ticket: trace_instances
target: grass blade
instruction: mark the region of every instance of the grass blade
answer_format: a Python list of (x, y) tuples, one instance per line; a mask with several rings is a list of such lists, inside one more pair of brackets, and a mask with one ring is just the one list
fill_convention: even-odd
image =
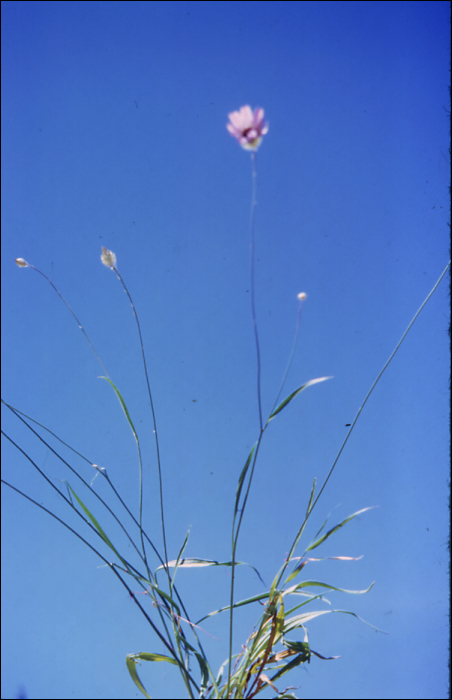
[(120, 560), (125, 567), (127, 571), (130, 571), (128, 564), (119, 553), (110, 540), (96, 519), (67, 482), (65, 482), (67, 486), (94, 526), (103, 540), (112, 550)]
[(358, 515), (367, 511), (378, 506), (371, 506), (373, 507), (368, 507), (360, 510), (356, 512), (348, 517), (343, 521), (330, 530), (324, 535), (310, 545), (306, 550), (306, 552), (311, 550), (319, 546), (328, 538), (334, 533)]
[(268, 419), (267, 424), (289, 403), (302, 391), (308, 387), (312, 385), (326, 380), (333, 377), (320, 377), (322, 378), (317, 378), (309, 381), (305, 384), (300, 387), (285, 399), (270, 415)]
[(102, 376), (102, 378), (109, 382), (113, 388), (118, 398), (126, 416), (136, 441), (138, 442), (138, 437), (128, 410), (124, 400), (121, 394), (118, 389), (109, 377)]
[(238, 510), (238, 506), (241, 493), (243, 486), (244, 480), (252, 459), (255, 450), (257, 445), (256, 442), (250, 453), (243, 469), (240, 475), (237, 488), (235, 505), (234, 508), (234, 520)]
[(148, 695), (138, 675), (136, 668), (136, 664), (141, 660), (153, 661), (157, 662), (162, 661), (166, 661), (177, 666), (179, 664), (173, 659), (165, 655), (141, 652), (137, 654), (127, 654), (126, 661), (127, 667), (132, 678), (138, 688), (147, 699), (152, 700), (151, 696)]

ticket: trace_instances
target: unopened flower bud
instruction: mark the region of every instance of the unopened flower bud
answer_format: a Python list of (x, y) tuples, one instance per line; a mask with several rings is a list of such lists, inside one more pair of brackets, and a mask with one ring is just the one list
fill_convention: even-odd
[(18, 258), (14, 260), (19, 267), (27, 267), (30, 265), (22, 258)]
[(116, 255), (110, 250), (109, 250), (102, 246), (102, 251), (101, 260), (104, 265), (111, 268), (115, 268), (116, 266)]
[(300, 301), (303, 301), (307, 298), (307, 294), (303, 292), (303, 293), (298, 294), (297, 297)]

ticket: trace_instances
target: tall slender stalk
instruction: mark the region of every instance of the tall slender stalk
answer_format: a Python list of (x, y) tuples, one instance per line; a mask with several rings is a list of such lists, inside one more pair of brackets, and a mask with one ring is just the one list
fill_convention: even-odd
[[(140, 324), (134, 303), (127, 287), (123, 279), (118, 270), (114, 266), (114, 269), (128, 297), (132, 307), (137, 326), (139, 337), (143, 363), (146, 381), (152, 414), (153, 428), (153, 432), (155, 440), (159, 481), (160, 510), (161, 514), (162, 533), (165, 562), (167, 563), (169, 559), (167, 550), (166, 533), (164, 515), (163, 488), (163, 482), (159, 444), (156, 417), (148, 373)], [(142, 471), (140, 468), (140, 529), (142, 533), (142, 498), (143, 494), (142, 483)], [(171, 582), (168, 567), (165, 565), (169, 583), (171, 590)]]
[(256, 155), (256, 151), (252, 151), (251, 155), (252, 167), (252, 195), (250, 217), (250, 272), (251, 310), (255, 341), (257, 362), (257, 391), (259, 422), (260, 434), (254, 455), (253, 464), (248, 484), (248, 488), (241, 511), (237, 530), (235, 530), (235, 514), (234, 512), (232, 531), (232, 555), (231, 578), (230, 611), (229, 636), (229, 655), (228, 674), (227, 697), (229, 697), (230, 687), (232, 659), (233, 625), (233, 607), (234, 593), (236, 553), (238, 537), (246, 503), (254, 471), (257, 455), (264, 430), (263, 426), (262, 411), (261, 388), (261, 371), (260, 352), (255, 303), (255, 275), (254, 268), (255, 254), (254, 227), (257, 187)]
[(254, 230), (255, 210), (257, 203), (256, 197), (257, 191), (256, 151), (251, 152), (252, 168), (252, 197), (250, 217), (250, 271), (251, 281), (250, 285), (251, 291), (251, 304), (252, 318), (255, 338), (257, 362), (257, 392), (260, 432), (263, 428), (262, 411), (261, 390), (261, 373), (260, 352), (257, 323), (255, 304), (255, 274), (254, 270), (255, 256), (255, 241)]

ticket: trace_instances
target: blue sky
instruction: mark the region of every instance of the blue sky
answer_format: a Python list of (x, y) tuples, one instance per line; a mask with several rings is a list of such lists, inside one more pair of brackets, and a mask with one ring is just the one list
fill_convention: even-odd
[[(73, 308), (126, 401), (143, 444), (145, 471), (145, 527), (160, 546), (155, 450), (139, 345), (131, 308), (115, 275), (99, 262), (102, 244), (115, 252), (141, 321), (160, 438), (170, 559), (175, 557), (190, 527), (186, 556), (229, 560), (232, 508), (238, 477), (258, 433), (255, 350), (250, 308), (249, 210), (251, 195), (251, 160), (226, 131), (227, 114), (246, 104), (263, 107), (270, 126), (257, 155), (256, 306), (261, 347), (263, 411), (268, 416), (288, 361), (296, 325), (298, 292), (306, 292), (297, 349), (283, 397), (312, 377), (335, 377), (304, 392), (270, 425), (264, 439), (236, 556), (256, 566), (268, 586), (280, 567), (304, 515), (314, 476), (322, 484), (366, 393), (449, 258), (449, 2), (11, 2), (2, 2), (2, 397), (40, 422), (96, 464), (104, 466), (132, 509), (138, 507), (138, 470), (135, 445), (121, 408), (76, 323), (48, 283), (31, 269), (18, 269), (13, 260), (21, 256), (48, 275)], [(443, 280), (372, 395), (311, 518), (303, 543), (307, 546), (329, 513), (331, 526), (363, 507), (378, 506), (352, 521), (315, 552), (320, 556), (365, 556), (358, 562), (314, 562), (305, 576), (348, 589), (374, 588), (364, 596), (330, 593), (331, 608), (351, 610), (389, 634), (378, 633), (348, 615), (326, 615), (308, 624), (311, 648), (338, 661), (314, 660), (287, 679), (303, 698), (446, 698), (448, 678), (448, 283)], [(2, 698), (141, 698), (125, 668), (126, 653), (164, 650), (123, 589), (98, 558), (55, 521), (6, 487), (2, 487)], [(2, 441), (2, 473), (5, 478), (89, 536), (88, 532), (12, 444)], [(181, 570), (177, 580), (193, 620), (228, 603), (229, 569)], [(84, 498), (83, 490), (46, 447), (3, 408), (3, 427), (63, 492), (63, 478)], [(141, 676), (152, 698), (183, 697), (178, 671), (164, 663), (142, 666)], [(227, 619), (218, 617), (203, 624), (202, 638), (215, 670), (227, 656)], [(235, 650), (246, 641), (260, 612), (257, 607), (236, 615)], [(238, 569), (237, 599), (265, 591), (252, 569)], [(111, 538), (127, 547), (102, 509), (95, 512)], [(63, 449), (64, 454), (89, 482), (93, 468)], [(93, 483), (99, 494), (108, 496), (100, 477)]]

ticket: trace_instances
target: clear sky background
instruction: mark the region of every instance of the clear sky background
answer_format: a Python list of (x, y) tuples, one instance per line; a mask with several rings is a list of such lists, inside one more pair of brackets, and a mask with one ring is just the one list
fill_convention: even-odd
[[(335, 378), (304, 391), (271, 425), (264, 439), (236, 556), (256, 566), (269, 587), (303, 519), (314, 476), (321, 485), (371, 384), (449, 259), (449, 2), (2, 2), (2, 280), (3, 399), (41, 422), (107, 472), (136, 513), (138, 504), (138, 468), (134, 440), (119, 404), (74, 319), (47, 282), (31, 269), (18, 269), (13, 260), (21, 256), (47, 274), (70, 303), (126, 401), (143, 443), (145, 470), (145, 526), (160, 548), (156, 461), (138, 337), (130, 305), (114, 273), (100, 263), (101, 245), (113, 250), (140, 317), (160, 435), (170, 558), (175, 558), (190, 526), (186, 556), (229, 560), (232, 511), (238, 477), (258, 433), (255, 350), (250, 308), (249, 225), (251, 158), (226, 131), (227, 114), (246, 104), (263, 107), (270, 126), (257, 155), (256, 304), (261, 345), (263, 414), (270, 412), (292, 348), (298, 307), (297, 294), (306, 291), (297, 350), (282, 398), (309, 379), (330, 374)], [(307, 625), (311, 648), (338, 661), (314, 659), (278, 684), (300, 686), (297, 696), (313, 698), (446, 698), (448, 691), (448, 375), (448, 280), (443, 280), (372, 395), (312, 516), (303, 541), (306, 547), (329, 513), (331, 527), (361, 507), (378, 506), (350, 523), (312, 555), (365, 557), (358, 562), (311, 562), (304, 576), (349, 589), (374, 588), (366, 595), (327, 594), (332, 609), (349, 609), (389, 634), (381, 634), (348, 615), (326, 615)], [(8, 488), (2, 486), (2, 698), (141, 698), (126, 669), (126, 653), (164, 650), (123, 587), (95, 555), (54, 520)], [(130, 552), (110, 518), (42, 443), (32, 436), (8, 410), (2, 409), (4, 429), (63, 491), (63, 478), (91, 505), (107, 533)], [(99, 542), (11, 444), (2, 440), (3, 477), (71, 523), (99, 547)], [(229, 602), (230, 569), (180, 570), (177, 581), (193, 620)], [(178, 670), (167, 664), (142, 664), (141, 675), (151, 697), (184, 697)], [(205, 621), (201, 637), (216, 672), (227, 655), (227, 617)], [(247, 639), (261, 611), (259, 606), (236, 614), (234, 650)], [(237, 600), (266, 590), (250, 568), (238, 569)], [(64, 454), (89, 482), (93, 468), (64, 449)], [(107, 484), (99, 476), (93, 485), (105, 497)], [(329, 609), (321, 601), (311, 609)]]

